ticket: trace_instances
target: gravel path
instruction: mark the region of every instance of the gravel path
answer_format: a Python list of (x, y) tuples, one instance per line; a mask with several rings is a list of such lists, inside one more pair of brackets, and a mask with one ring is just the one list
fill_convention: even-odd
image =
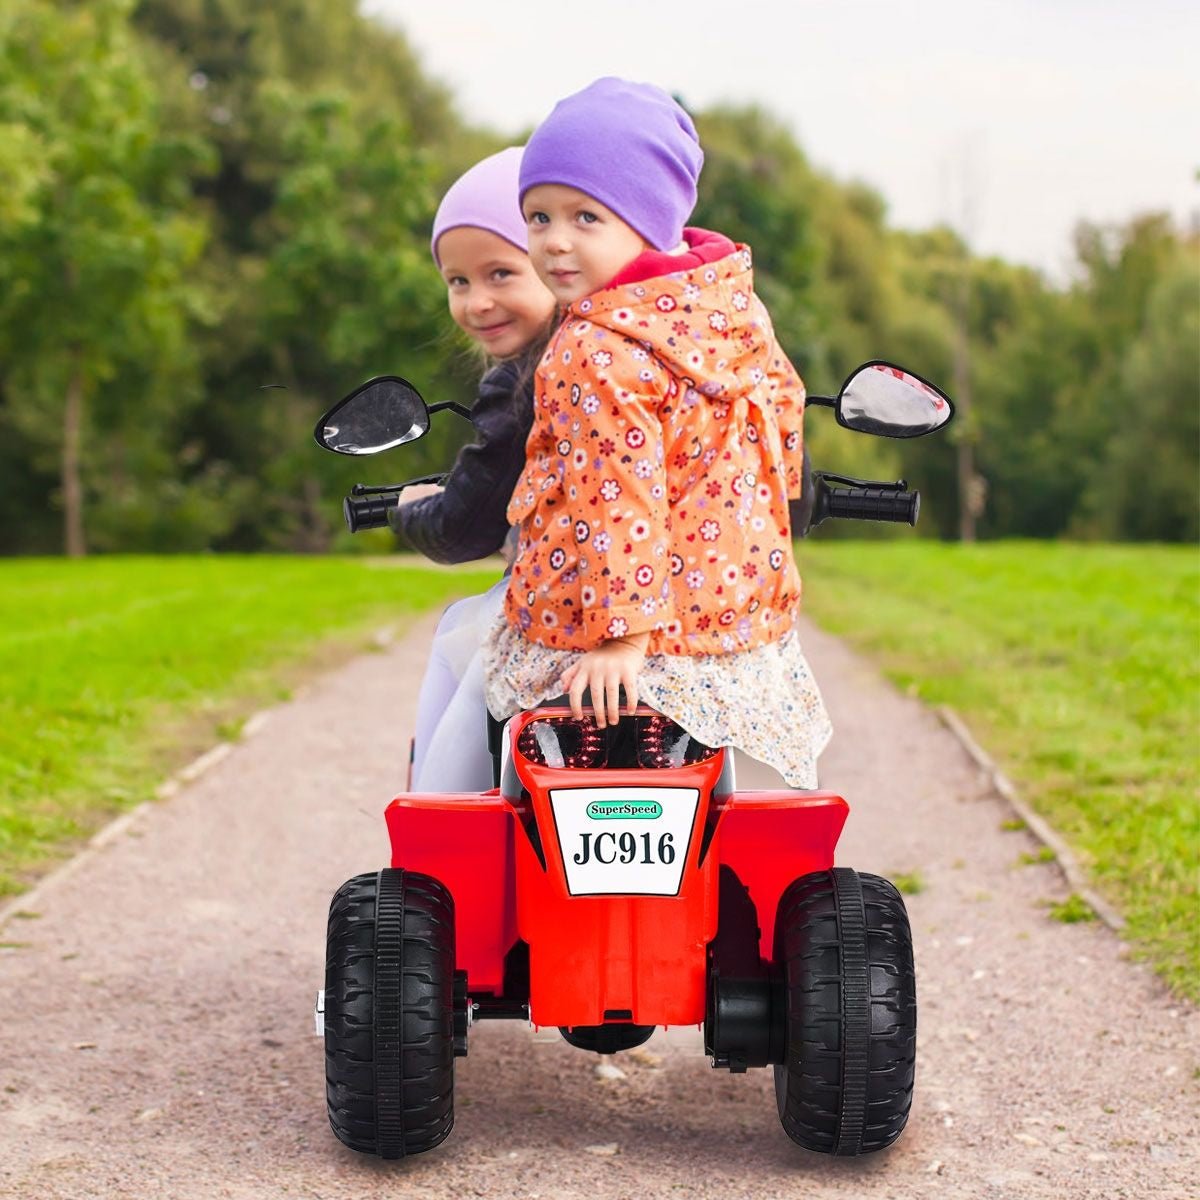
[(871, 1200), (946, 1197), (978, 1199), (1200, 1197), (1200, 1013), (1171, 998), (1104, 927), (1050, 921), (1042, 906), (1066, 891), (1054, 865), (1017, 866), (1019, 853), (1037, 849), (1026, 834), (1001, 831), (1007, 810), (986, 792), (977, 769), (933, 715), (894, 690), (836, 640), (812, 630), (805, 641), (838, 730), (822, 765), (823, 783), (845, 792), (853, 809), (838, 861), (887, 875), (919, 871), (926, 888), (907, 898), (914, 926), (921, 1016), (916, 1104), (907, 1131), (891, 1150), (862, 1161), (832, 1161), (797, 1150), (779, 1129), (769, 1071), (732, 1076), (709, 1069), (697, 1031), (659, 1032), (643, 1050), (615, 1058), (621, 1078), (601, 1078), (594, 1058), (511, 1022), (479, 1028), (458, 1068), (458, 1127), (435, 1152), (398, 1165), (363, 1159), (336, 1143), (324, 1117), (322, 1044), (312, 1035), (310, 1010), (322, 973), (328, 897), (345, 878), (387, 861), (382, 808), (396, 784), (431, 621), (425, 620), (405, 641), (326, 676), (172, 800), (147, 808), (104, 845), (38, 890), (0, 932), (0, 1197), (149, 1200), (407, 1197), (572, 1198), (721, 1197)]

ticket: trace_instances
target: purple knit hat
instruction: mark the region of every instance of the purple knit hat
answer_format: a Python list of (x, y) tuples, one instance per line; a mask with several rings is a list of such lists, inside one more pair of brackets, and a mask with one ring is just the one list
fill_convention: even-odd
[(613, 211), (657, 249), (670, 250), (681, 241), (683, 227), (695, 205), (703, 155), (692, 119), (664, 90), (607, 76), (560, 102), (529, 139), (520, 167), (519, 197), (539, 184), (559, 184), (579, 189)]
[(436, 245), (441, 235), (451, 229), (464, 226), (480, 228), (495, 234), (528, 254), (527, 225), (520, 211), (517, 188), (523, 151), (521, 147), (510, 147), (482, 160), (463, 174), (447, 191), (440, 204), (434, 219), (430, 246), (434, 262), (441, 267)]

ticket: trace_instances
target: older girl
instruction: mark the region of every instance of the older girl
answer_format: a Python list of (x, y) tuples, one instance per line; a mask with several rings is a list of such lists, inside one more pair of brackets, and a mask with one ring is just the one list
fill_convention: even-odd
[[(463, 449), (443, 486), (405, 490), (391, 524), (417, 549), (437, 562), (459, 563), (499, 552), (511, 528), (504, 512), (524, 465), (524, 449), (532, 418), (533, 365), (555, 313), (555, 300), (532, 269), (527, 251), (526, 226), (518, 207), (518, 175), (522, 149), (511, 147), (476, 164), (447, 191), (434, 220), (430, 249), (446, 285), (451, 317), (494, 363), (481, 380), (472, 415), (477, 440)], [(504, 580), (489, 592), (449, 606), (439, 625), (419, 695), (411, 786), (422, 791), (484, 790), (491, 785), (491, 762), (487, 751), (480, 641), (503, 600)]]

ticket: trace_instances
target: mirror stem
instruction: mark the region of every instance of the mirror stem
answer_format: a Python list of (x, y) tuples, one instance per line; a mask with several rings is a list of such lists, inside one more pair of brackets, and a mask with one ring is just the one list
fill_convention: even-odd
[(444, 401), (427, 406), (427, 411), (431, 414), (435, 412), (448, 409), (458, 415), (470, 420), (472, 415), (470, 409), (454, 401)]

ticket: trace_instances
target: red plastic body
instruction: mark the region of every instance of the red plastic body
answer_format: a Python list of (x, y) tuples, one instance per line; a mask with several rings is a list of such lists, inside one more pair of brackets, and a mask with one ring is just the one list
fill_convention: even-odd
[[(505, 956), (519, 938), (529, 945), (530, 1020), (539, 1025), (598, 1025), (611, 1013), (643, 1025), (700, 1024), (705, 1018), (707, 946), (717, 932), (719, 867), (731, 867), (748, 890), (758, 913), (761, 956), (771, 958), (776, 907), (783, 891), (798, 875), (829, 868), (849, 807), (832, 792), (760, 791), (716, 795), (725, 751), (695, 765), (669, 769), (556, 769), (531, 763), (515, 751), (523, 725), (550, 713), (538, 710), (515, 718), (509, 728), (512, 762), (524, 796), (507, 798), (498, 793), (399, 795), (386, 810), (394, 866), (431, 874), (450, 890), (456, 905), (456, 967), (466, 971), (470, 995), (502, 993)], [(577, 788), (694, 789), (699, 794), (685, 850), (676, 895), (571, 895), (550, 796)], [(545, 866), (526, 829), (536, 824)]]

